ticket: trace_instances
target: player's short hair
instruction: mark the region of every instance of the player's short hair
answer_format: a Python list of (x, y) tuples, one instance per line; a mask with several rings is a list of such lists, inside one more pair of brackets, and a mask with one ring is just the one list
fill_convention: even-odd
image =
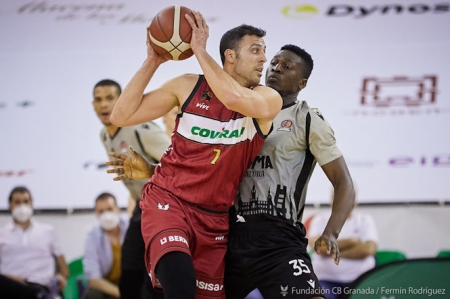
[(280, 50), (287, 50), (292, 52), (296, 54), (302, 59), (304, 67), (303, 70), (303, 74), (306, 79), (308, 79), (313, 69), (314, 64), (311, 55), (308, 53), (303, 49), (295, 45), (289, 44), (283, 46)]
[(97, 203), (98, 202), (102, 200), (105, 200), (111, 197), (112, 199), (113, 197), (113, 200), (116, 206), (117, 206), (117, 202), (115, 196), (112, 194), (108, 192), (104, 192), (97, 196), (97, 197), (95, 201), (95, 206)]
[(14, 188), (13, 189), (10, 193), (9, 197), (9, 201), (7, 202), (11, 203), (12, 201), (13, 194), (18, 193), (28, 193), (30, 197), (31, 202), (32, 201), (32, 197), (30, 192), (29, 189), (23, 186), (18, 186)]
[(220, 43), (220, 53), (222, 64), (223, 64), (225, 60), (225, 56), (224, 52), (228, 49), (231, 49), (237, 51), (239, 50), (238, 45), (242, 38), (247, 35), (253, 36), (263, 37), (266, 35), (266, 31), (260, 28), (245, 24), (239, 26), (229, 30), (222, 36)]
[(116, 81), (109, 79), (104, 79), (95, 84), (93, 91), (94, 89), (100, 86), (115, 86), (117, 88), (119, 95), (120, 95), (122, 91), (121, 87)]

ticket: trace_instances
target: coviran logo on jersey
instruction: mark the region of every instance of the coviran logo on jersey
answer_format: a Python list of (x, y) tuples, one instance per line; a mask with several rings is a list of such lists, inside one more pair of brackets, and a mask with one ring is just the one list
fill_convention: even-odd
[(182, 136), (187, 140), (207, 144), (218, 144), (227, 145), (236, 144), (250, 140), (254, 138), (257, 133), (253, 118), (248, 117), (243, 117), (239, 116), (234, 119), (228, 119), (220, 120), (219, 116), (211, 117), (205, 117), (189, 113), (187, 110), (180, 119), (177, 131), (178, 135)]
[(240, 129), (232, 130), (227, 130), (225, 129), (221, 131), (216, 131), (205, 128), (195, 126), (191, 128), (191, 132), (193, 135), (197, 135), (203, 137), (212, 139), (223, 138), (232, 138), (241, 137), (245, 131), (245, 127), (243, 127), (239, 130)]

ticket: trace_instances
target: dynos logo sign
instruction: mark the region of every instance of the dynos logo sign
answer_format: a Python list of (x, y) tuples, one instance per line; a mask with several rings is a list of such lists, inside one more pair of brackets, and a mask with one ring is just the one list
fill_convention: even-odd
[(364, 5), (336, 4), (320, 10), (317, 6), (310, 4), (287, 5), (282, 8), (281, 12), (285, 17), (297, 19), (308, 19), (320, 15), (320, 11), (322, 11), (324, 16), (336, 18), (347, 18), (362, 19), (377, 15), (382, 16), (418, 15), (440, 14), (449, 13), (450, 11), (450, 3), (442, 3), (432, 4), (424, 2), (426, 3), (404, 4), (382, 4), (376, 3), (372, 4), (364, 3)]

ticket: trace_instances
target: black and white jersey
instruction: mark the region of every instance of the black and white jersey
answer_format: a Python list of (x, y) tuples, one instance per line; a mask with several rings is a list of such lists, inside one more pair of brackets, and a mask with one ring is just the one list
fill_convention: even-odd
[(284, 217), (294, 224), (301, 221), (305, 202), (307, 186), (316, 162), (321, 166), (338, 158), (342, 155), (336, 144), (333, 130), (317, 109), (310, 108), (305, 101), (300, 101), (284, 106), (273, 122), (273, 130), (267, 138), (262, 149), (248, 170), (239, 188), (235, 205), (238, 214), (243, 216), (248, 215), (265, 214)]

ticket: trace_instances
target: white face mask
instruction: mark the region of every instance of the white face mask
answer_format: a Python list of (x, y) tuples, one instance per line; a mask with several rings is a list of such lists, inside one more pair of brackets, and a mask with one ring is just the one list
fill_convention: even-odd
[(26, 222), (31, 219), (31, 218), (33, 214), (33, 210), (31, 206), (26, 204), (22, 204), (12, 209), (12, 217), (18, 222), (22, 223)]
[(108, 231), (114, 229), (119, 223), (119, 214), (114, 212), (108, 211), (107, 211), (103, 213), (98, 217), (100, 224), (100, 225), (103, 229)]

